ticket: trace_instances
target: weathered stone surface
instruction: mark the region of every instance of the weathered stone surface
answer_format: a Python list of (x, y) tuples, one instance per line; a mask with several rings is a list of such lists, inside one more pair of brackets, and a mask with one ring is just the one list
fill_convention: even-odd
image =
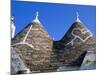
[(59, 41), (55, 41), (54, 43), (54, 47), (56, 51), (58, 56), (58, 60), (65, 65), (70, 65), (71, 63), (76, 61), (81, 55), (82, 54), (86, 51), (93, 51), (95, 54), (96, 48), (95, 37), (93, 35), (83, 24), (84, 23), (78, 22), (74, 22), (76, 23), (73, 23), (71, 27), (65, 34), (63, 38)]
[[(41, 23), (32, 22), (26, 27), (18, 34), (16, 35), (14, 39), (12, 39), (12, 46), (13, 48), (23, 61), (26, 66), (32, 71), (30, 72), (45, 72), (56, 71), (69, 70), (73, 70), (77, 69), (78, 70), (82, 63), (85, 56), (88, 51), (92, 51), (92, 53), (96, 54), (96, 43), (95, 38), (92, 34), (81, 22), (77, 22), (73, 23), (70, 29), (66, 32), (64, 36), (61, 40), (57, 41), (52, 40), (52, 39), (45, 30)], [(73, 68), (72, 69), (73, 65), (74, 66), (78, 66), (77, 68), (75, 67)], [(70, 69), (66, 68), (69, 67), (70, 67)]]
[(44, 72), (53, 71), (57, 69), (57, 64), (56, 55), (54, 54), (53, 47), (53, 42), (49, 35), (48, 34), (44, 29), (40, 23), (36, 23), (34, 22), (30, 24), (28, 25), (30, 26), (25, 27), (24, 30), (22, 30), (18, 35), (17, 34), (13, 40), (12, 38), (12, 45), (14, 49), (19, 55), (22, 60), (23, 58), (23, 61), (31, 71), (37, 71)]

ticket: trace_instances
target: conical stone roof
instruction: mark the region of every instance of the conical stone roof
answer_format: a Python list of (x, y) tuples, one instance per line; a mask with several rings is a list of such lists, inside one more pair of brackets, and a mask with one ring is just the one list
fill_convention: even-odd
[(44, 72), (55, 71), (57, 70), (59, 65), (65, 65), (63, 66), (70, 65), (74, 65), (81, 64), (84, 57), (87, 52), (87, 51), (91, 52), (95, 54), (96, 46), (95, 48), (96, 43), (95, 42), (95, 38), (91, 32), (86, 27), (82, 22), (79, 17), (79, 15), (77, 12), (77, 18), (76, 20), (65, 34), (61, 40), (57, 41), (52, 40), (52, 39), (48, 34), (44, 27), (42, 25), (38, 18), (39, 14), (37, 12), (36, 17), (36, 18), (19, 33), (12, 39), (12, 44), (13, 50), (15, 50), (19, 57), (20, 57), (27, 68), (30, 69), (31, 72)]
[(86, 51), (93, 51), (91, 52), (95, 53), (96, 47), (95, 48), (96, 43), (95, 42), (95, 38), (91, 32), (86, 27), (79, 18), (79, 17), (78, 15), (77, 19), (72, 25), (69, 29), (65, 34), (63, 38), (59, 41), (55, 41), (55, 50), (57, 51), (59, 60), (60, 62), (66, 65), (73, 64), (73, 62), (75, 62), (80, 56), (82, 57), (81, 55)]
[(38, 19), (37, 15), (36, 18), (36, 19), (31, 22), (33, 23), (31, 23), (27, 26), (19, 33), (16, 35), (14, 39), (12, 39), (12, 46), (15, 51), (16, 49), (16, 51), (19, 55), (20, 57), (26, 65), (32, 72), (43, 72), (47, 71), (46, 72), (54, 70), (57, 68), (57, 65), (54, 64), (57, 63), (55, 57), (56, 57), (53, 51), (53, 41), (44, 28)]

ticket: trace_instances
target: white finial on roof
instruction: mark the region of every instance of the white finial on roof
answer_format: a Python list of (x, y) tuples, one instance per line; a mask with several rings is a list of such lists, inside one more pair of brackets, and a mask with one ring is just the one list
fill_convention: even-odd
[(11, 20), (14, 21), (14, 17), (12, 15)]
[(15, 26), (13, 20), (14, 22), (14, 17), (12, 15), (11, 20), (11, 37), (14, 38), (15, 32), (16, 27)]
[(77, 17), (76, 22), (81, 22), (80, 17), (79, 19), (79, 14), (80, 13), (76, 12)]
[(36, 15), (34, 20), (32, 21), (35, 22), (40, 23), (39, 18), (38, 20), (39, 14), (39, 12), (36, 12)]

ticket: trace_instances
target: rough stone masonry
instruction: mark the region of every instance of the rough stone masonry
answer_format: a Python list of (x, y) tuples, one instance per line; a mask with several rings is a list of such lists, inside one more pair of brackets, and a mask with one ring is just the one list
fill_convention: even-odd
[(42, 25), (38, 18), (38, 14), (35, 19), (20, 32), (12, 39), (11, 46), (14, 51), (16, 51), (16, 52), (20, 58), (23, 62), (26, 67), (32, 72), (46, 72), (57, 71), (57, 70), (59, 67), (59, 65), (70, 66), (81, 66), (81, 64), (87, 52), (87, 51), (91, 51), (94, 55), (96, 52), (96, 45), (95, 38), (91, 32), (87, 29), (81, 21), (80, 22), (79, 16), (77, 16), (77, 20), (72, 24), (71, 28), (67, 31), (62, 39), (58, 41), (54, 41), (49, 35), (45, 29)]

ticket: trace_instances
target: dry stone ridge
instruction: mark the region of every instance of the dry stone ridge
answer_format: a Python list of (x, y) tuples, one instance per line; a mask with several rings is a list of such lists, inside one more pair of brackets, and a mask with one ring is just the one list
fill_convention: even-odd
[[(39, 19), (39, 14), (37, 11), (36, 16), (36, 18), (20, 32), (15, 36), (12, 39), (11, 49), (13, 50), (11, 51), (12, 57), (12, 62), (11, 66), (13, 70), (14, 73), (26, 73), (43, 72), (48, 72), (57, 71), (61, 71), (62, 66), (66, 67), (67, 69), (67, 66), (74, 66), (84, 68), (80, 65), (85, 66), (81, 63), (84, 63), (83, 60), (86, 61), (85, 56), (86, 58), (87, 53), (91, 52), (92, 56), (94, 55), (94, 59), (95, 60), (91, 61), (91, 58), (89, 60), (90, 62), (94, 62), (96, 61), (95, 58), (96, 49), (95, 46), (96, 45), (95, 38), (91, 32), (86, 27), (82, 22), (79, 17), (79, 15), (77, 12), (77, 18), (76, 20), (62, 38), (61, 40), (57, 41), (53, 40), (49, 35), (48, 33), (43, 26)], [(16, 58), (12, 55), (17, 55), (15, 56), (19, 58)], [(14, 63), (17, 62), (19, 63)], [(91, 57), (91, 55), (89, 56)], [(24, 67), (26, 68), (23, 68)]]

